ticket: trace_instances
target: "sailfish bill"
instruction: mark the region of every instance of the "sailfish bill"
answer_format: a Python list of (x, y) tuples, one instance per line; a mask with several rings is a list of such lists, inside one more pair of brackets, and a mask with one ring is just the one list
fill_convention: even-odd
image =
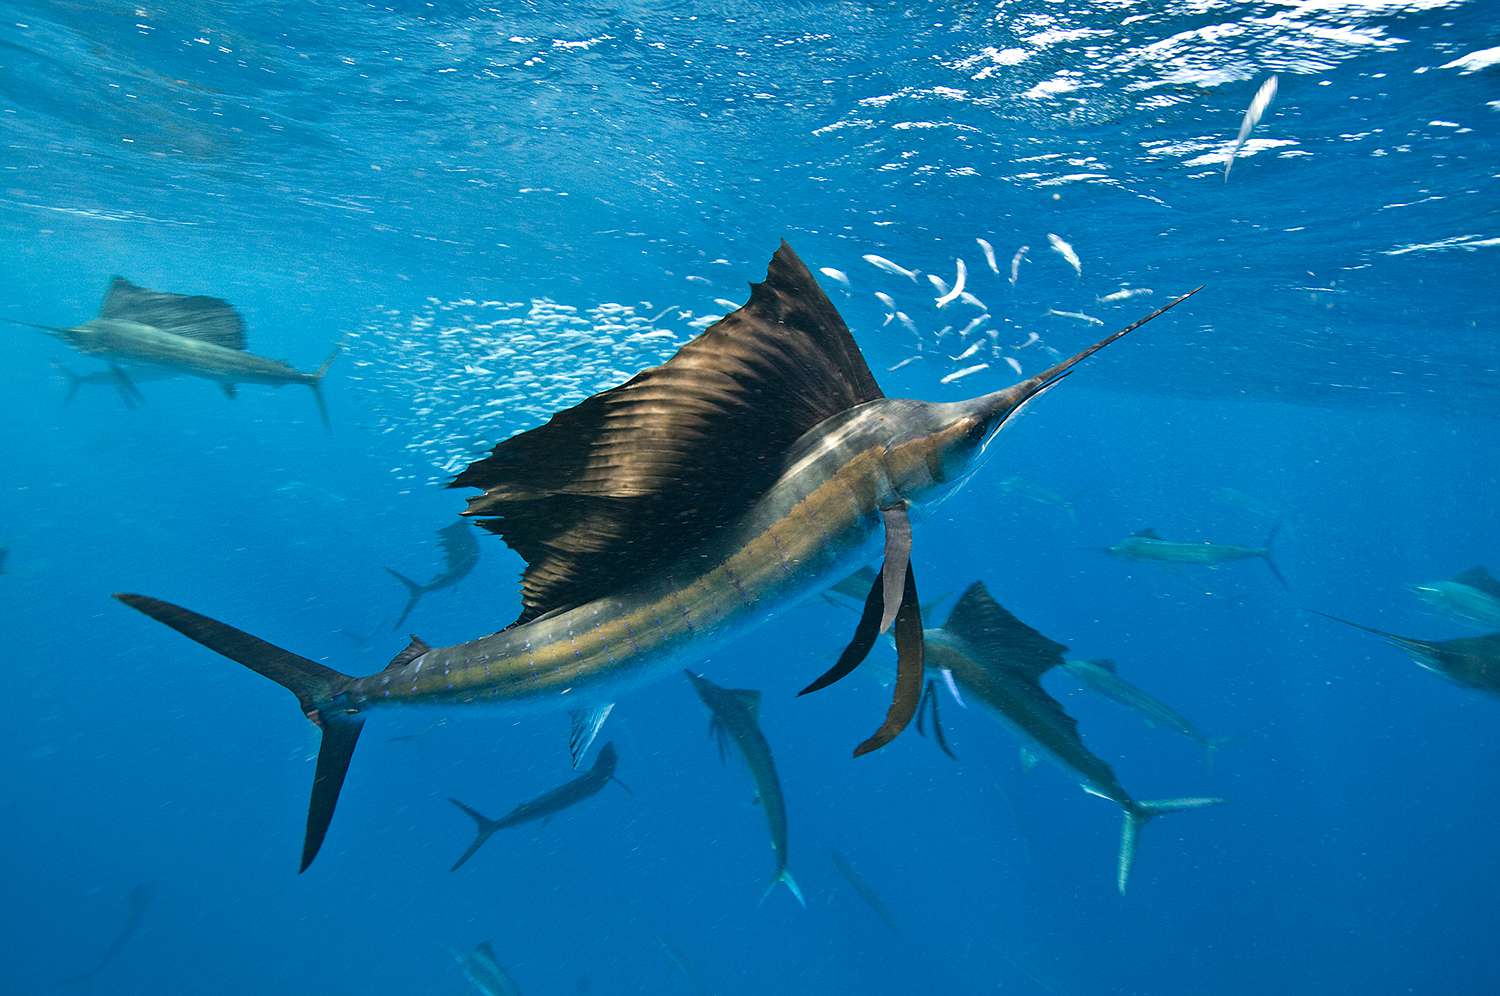
[(858, 665), (885, 625), (894, 630), (901, 673), (885, 720), (857, 750), (872, 751), (902, 732), (920, 703), (926, 657), (906, 510), (941, 500), (963, 485), (988, 442), (1011, 415), (1062, 378), (1073, 364), (1167, 310), (1157, 311), (1039, 376), (980, 397), (945, 403), (885, 397), (840, 315), (801, 259), (784, 242), (745, 304), (681, 347), (673, 357), (500, 443), (457, 476), (452, 486), (477, 489), (465, 510), (524, 559), (520, 613), (510, 625), (464, 643), (433, 647), (416, 640), (375, 675), (346, 675), (170, 603), (133, 594), (121, 601), (293, 691), (304, 714), (324, 731), (302, 861), (305, 867), (322, 843), (361, 725), (372, 710), (409, 705), (485, 705), (572, 713), (575, 764), (619, 695), (693, 663), (870, 560), (884, 526), (888, 561), (849, 647), (829, 681)]

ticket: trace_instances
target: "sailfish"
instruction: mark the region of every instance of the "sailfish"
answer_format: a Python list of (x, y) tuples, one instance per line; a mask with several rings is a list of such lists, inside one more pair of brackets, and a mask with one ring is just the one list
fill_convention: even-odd
[(311, 388), (325, 427), (329, 419), (321, 391), (322, 381), (337, 351), (313, 372), (301, 372), (285, 362), (248, 353), (244, 321), (236, 309), (222, 298), (151, 291), (116, 275), (111, 282), (96, 317), (72, 327), (20, 323), (49, 333), (86, 355), (104, 360), (116, 385), (131, 407), (142, 400), (130, 367), (139, 365), (154, 372), (166, 371), (215, 380), (229, 399), (236, 398), (239, 383), (256, 383), (273, 385), (302, 384)]
[[(1210, 797), (1190, 797), (1151, 801), (1135, 799), (1120, 782), (1110, 765), (1086, 747), (1075, 721), (1041, 684), (1041, 677), (1051, 669), (1065, 667), (1065, 648), (1024, 623), (993, 599), (983, 582), (975, 582), (960, 596), (944, 626), (926, 633), (933, 663), (952, 675), (968, 699), (978, 701), (985, 709), (1007, 723), (1030, 744), (1076, 776), (1087, 793), (1116, 803), (1124, 814), (1115, 885), (1122, 896), (1126, 892), (1141, 828), (1161, 814), (1217, 806), (1222, 800)], [(932, 705), (934, 729), (938, 730), (936, 688), (930, 684), (923, 695)], [(945, 744), (938, 731), (938, 744)]]
[(833, 668), (807, 688), (822, 688), (856, 668), (882, 633), (894, 627), (899, 676), (886, 718), (854, 751), (864, 755), (895, 738), (914, 716), (923, 686), (923, 638), (911, 545), (910, 508), (948, 496), (966, 481), (1002, 425), (1081, 361), (1185, 299), (1179, 299), (1047, 370), (1002, 390), (951, 404), (885, 397), (843, 321), (802, 260), (783, 242), (746, 304), (682, 346), (672, 358), (501, 443), (458, 475), (451, 486), (479, 489), (464, 512), (504, 539), (525, 560), (519, 617), (498, 633), (438, 648), (416, 638), (380, 672), (356, 678), (187, 609), (137, 593), (116, 595), (122, 602), (287, 688), (322, 734), (300, 864), (305, 871), (323, 843), (354, 749), (369, 712), (398, 705), (487, 705), (573, 711), (576, 755), (621, 693), (701, 660), (710, 649), (758, 625), (872, 558), (883, 538), (884, 557), (852, 641)]

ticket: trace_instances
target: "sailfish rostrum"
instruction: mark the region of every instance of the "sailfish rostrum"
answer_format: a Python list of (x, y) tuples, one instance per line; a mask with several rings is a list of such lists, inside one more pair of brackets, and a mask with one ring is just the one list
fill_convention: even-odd
[(19, 323), (48, 332), (85, 355), (103, 359), (121, 392), (133, 405), (142, 399), (133, 382), (131, 368), (138, 365), (158, 371), (163, 370), (215, 380), (230, 399), (236, 397), (238, 384), (255, 383), (271, 385), (302, 384), (312, 389), (324, 425), (329, 421), (321, 390), (322, 380), (337, 354), (337, 350), (314, 372), (301, 372), (285, 362), (248, 353), (244, 321), (230, 302), (214, 297), (151, 291), (118, 276), (113, 278), (96, 317), (74, 327)]
[(784, 242), (747, 303), (683, 346), (670, 360), (553, 416), (546, 424), (507, 439), (456, 477), (453, 486), (479, 488), (465, 512), (502, 537), (525, 561), (520, 616), (500, 632), (451, 646), (430, 647), (417, 638), (380, 673), (354, 678), (182, 607), (138, 594), (118, 595), (123, 602), (286, 687), (322, 733), (302, 858), (305, 870), (323, 841), (366, 714), (387, 705), (489, 705), (573, 711), (576, 734), (631, 688), (701, 661), (711, 648), (751, 629), (874, 557), (884, 524), (885, 556), (851, 645), (833, 669), (810, 687), (824, 686), (856, 667), (882, 631), (894, 625), (899, 651), (895, 698), (883, 723), (855, 752), (872, 751), (897, 735), (914, 715), (922, 687), (922, 629), (910, 552), (909, 506), (945, 498), (965, 482), (1000, 426), (1084, 359), (1182, 301), (1176, 300), (1044, 372), (1001, 390), (965, 401), (938, 403), (884, 397), (844, 322), (802, 261)]

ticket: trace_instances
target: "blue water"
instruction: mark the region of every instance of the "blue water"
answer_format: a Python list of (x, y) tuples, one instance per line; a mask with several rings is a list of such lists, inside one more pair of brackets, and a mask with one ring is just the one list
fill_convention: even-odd
[[(141, 383), (146, 405), (128, 411), (110, 385), (86, 385), (70, 404), (64, 375), (101, 367), (31, 329), (7, 329), (0, 371), (0, 532), (5, 682), (0, 803), (0, 992), (472, 993), (452, 956), (487, 938), (526, 994), (694, 993), (668, 945), (712, 993), (1487, 993), (1499, 991), (1496, 702), (1418, 669), (1397, 651), (1301, 611), (1315, 607), (1429, 639), (1472, 633), (1424, 609), (1405, 587), (1500, 559), (1497, 483), (1500, 55), (1494, 2), (835, 4), (652, 4), (560, 10), (452, 3), (0, 3), (0, 318), (67, 325), (92, 317), (109, 278), (229, 299), (246, 315), (252, 351), (310, 369), (342, 343), (325, 388), (334, 431), (324, 433), (306, 389), (244, 386), (237, 401), (191, 378)], [(1005, 431), (968, 489), (918, 525), (913, 555), (925, 594), (953, 593), (981, 578), (1011, 610), (1081, 656), (1105, 657), (1229, 744), (1208, 772), (1193, 744), (1048, 677), (1090, 744), (1139, 798), (1220, 794), (1225, 807), (1164, 818), (1146, 829), (1129, 896), (1113, 890), (1119, 816), (1053, 765), (1023, 773), (1012, 734), (975, 712), (943, 704), (957, 765), (912, 731), (872, 757), (848, 758), (886, 709), (890, 651), (818, 696), (794, 697), (844, 646), (855, 615), (812, 601), (701, 662), (718, 683), (759, 689), (790, 812), (790, 859), (810, 908), (779, 890), (757, 906), (773, 860), (743, 767), (720, 765), (691, 687), (672, 677), (621, 702), (609, 724), (625, 782), (547, 824), (506, 831), (457, 875), (446, 871), (471, 834), (449, 795), (498, 814), (568, 778), (565, 716), (513, 719), (456, 710), (414, 742), (432, 719), (376, 716), (367, 729), (322, 857), (295, 874), (317, 735), (282, 691), (111, 601), (121, 589), (175, 599), (352, 674), (378, 670), (406, 639), (389, 628), (404, 596), (382, 566), (425, 577), (464, 495), (439, 485), (490, 445), (667, 356), (758, 279), (780, 238), (852, 284), (826, 282), (887, 394), (947, 401), (995, 389), (1088, 341), (1201, 282), (1205, 292), (1090, 363)], [(409, 626), (433, 644), (473, 638), (514, 619), (519, 558), (489, 536), (476, 572), (421, 604)], [(1138, 529), (1257, 545), (1276, 523), (1287, 592), (1255, 561), (1209, 571), (1120, 562), (1098, 550)], [(982, 313), (861, 261), (870, 252), (951, 281), (960, 256), (995, 335), (959, 362), (958, 326)], [(1226, 154), (1258, 85), (1275, 73), (1280, 90), (1224, 182)], [(855, 896), (828, 859), (834, 847), (880, 892), (902, 929), (896, 936)], [(58, 984), (98, 962), (125, 922), (132, 887), (151, 892), (139, 929), (87, 985)], [(1005, 485), (1014, 476), (1075, 501), (1076, 517)], [(1081, 275), (1048, 246), (1050, 232), (1074, 246)], [(874, 292), (890, 293), (913, 328), (887, 316)], [(1101, 303), (1124, 286), (1155, 293)], [(995, 245), (997, 276), (974, 240)]]

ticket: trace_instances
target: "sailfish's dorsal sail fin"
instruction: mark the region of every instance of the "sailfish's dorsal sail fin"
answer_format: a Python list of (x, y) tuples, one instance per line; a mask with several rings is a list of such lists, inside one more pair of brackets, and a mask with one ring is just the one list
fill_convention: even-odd
[(129, 321), (154, 327), (173, 334), (208, 342), (231, 349), (244, 350), (247, 346), (243, 320), (232, 305), (220, 298), (152, 291), (138, 286), (117, 275), (112, 281), (101, 306), (99, 318)]
[(1456, 575), (1453, 580), (1482, 592), (1500, 600), (1500, 581), (1493, 577), (1484, 566), (1476, 566)]
[(944, 627), (949, 632), (964, 639), (979, 655), (981, 665), (998, 667), (1036, 679), (1049, 669), (1062, 664), (1067, 647), (1053, 641), (1018, 619), (995, 600), (982, 582), (975, 582), (967, 588), (954, 607)]
[(578, 605), (618, 589), (689, 550), (750, 506), (774, 481), (790, 448), (801, 435), (827, 418), (882, 395), (844, 322), (801, 260), (784, 242), (772, 259), (765, 282), (753, 284), (749, 302), (682, 347), (669, 361), (558, 414), (544, 425), (508, 439), (456, 477), (452, 487), (476, 487), (485, 492), (470, 499), (465, 514), (479, 517), (525, 559), (520, 624), (552, 610)]

